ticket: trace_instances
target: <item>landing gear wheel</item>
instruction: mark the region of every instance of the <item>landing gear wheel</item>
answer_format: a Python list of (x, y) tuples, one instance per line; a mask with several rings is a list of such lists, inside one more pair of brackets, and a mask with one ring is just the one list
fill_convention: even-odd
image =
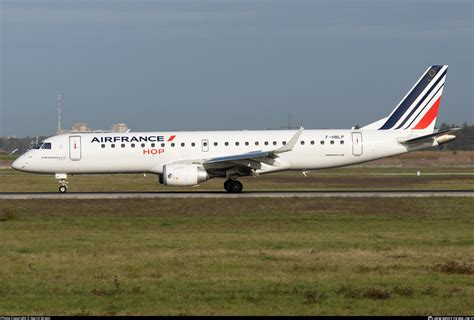
[(62, 193), (66, 193), (67, 191), (68, 182), (67, 181), (67, 174), (65, 173), (56, 173), (55, 175), (55, 179), (58, 180), (59, 184), (60, 184), (59, 188), (59, 192)]
[(224, 184), (224, 188), (227, 192), (231, 192), (231, 187), (230, 187), (232, 183), (233, 180), (229, 179), (225, 181)]
[(243, 186), (241, 182), (237, 180), (232, 180), (232, 181), (230, 185), (230, 192), (233, 193), (238, 193), (242, 192), (243, 188)]

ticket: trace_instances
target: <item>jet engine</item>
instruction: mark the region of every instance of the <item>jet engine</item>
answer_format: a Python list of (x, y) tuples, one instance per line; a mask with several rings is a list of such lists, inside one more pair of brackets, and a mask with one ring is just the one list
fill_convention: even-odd
[(197, 184), (208, 180), (209, 176), (205, 169), (202, 166), (194, 164), (171, 163), (163, 166), (163, 174), (160, 180), (164, 185), (177, 186), (192, 186)]

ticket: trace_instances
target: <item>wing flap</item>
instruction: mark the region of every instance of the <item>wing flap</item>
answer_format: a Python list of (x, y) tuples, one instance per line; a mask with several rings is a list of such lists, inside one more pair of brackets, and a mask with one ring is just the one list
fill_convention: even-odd
[(229, 162), (248, 159), (253, 159), (263, 157), (268, 157), (270, 153), (271, 152), (265, 151), (256, 151), (252, 152), (246, 153), (241, 154), (226, 156), (219, 157), (208, 159), (204, 161), (204, 164), (208, 164), (220, 162)]

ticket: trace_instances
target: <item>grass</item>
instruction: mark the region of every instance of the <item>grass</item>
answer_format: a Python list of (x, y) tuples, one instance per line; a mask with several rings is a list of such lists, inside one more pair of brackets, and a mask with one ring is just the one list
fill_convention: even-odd
[[(307, 178), (298, 172), (285, 172), (266, 175), (256, 178), (248, 177), (242, 179), (244, 186), (244, 191), (255, 191), (298, 190), (302, 191), (319, 190), (339, 190), (372, 189), (384, 190), (399, 189), (425, 190), (442, 189), (474, 189), (474, 168), (451, 168), (447, 167), (435, 168), (374, 168), (351, 167), (345, 168), (318, 171), (310, 173)], [(203, 183), (198, 187), (169, 187), (158, 184), (157, 175), (146, 175), (133, 174), (123, 175), (82, 175), (68, 176), (70, 192), (122, 191), (222, 191), (224, 179), (214, 179)], [(58, 184), (52, 175), (46, 175), (30, 174), (6, 169), (0, 171), (0, 192), (57, 192)], [(417, 171), (421, 172), (420, 176), (415, 175)]]
[(0, 154), (0, 160), (16, 160), (14, 159), (18, 158), (19, 155), (14, 155)]
[(472, 314), (474, 310), (474, 238), (472, 232), (474, 220), (474, 198), (403, 198), (399, 199), (363, 198), (316, 198), (311, 199), (182, 199), (88, 200), (0, 200), (0, 226), (2, 263), (0, 269), (0, 314), (97, 315), (201, 315), (205, 314), (226, 315), (371, 315), (376, 314), (393, 315)]

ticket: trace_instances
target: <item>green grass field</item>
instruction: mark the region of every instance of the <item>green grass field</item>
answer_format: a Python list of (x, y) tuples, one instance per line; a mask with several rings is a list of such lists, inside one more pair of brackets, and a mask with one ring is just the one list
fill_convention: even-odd
[(0, 200), (0, 257), (0, 315), (34, 314), (105, 315), (125, 314), (142, 315), (207, 315), (306, 315), (333, 314), (354, 315), (379, 314), (454, 315), (474, 313), (474, 198), (355, 198), (316, 198), (312, 199), (228, 199), (86, 200), (26, 200)]
[(0, 154), (0, 160), (14, 160), (19, 157), (17, 156), (19, 155), (10, 155)]
[[(317, 171), (309, 173), (308, 177), (304, 177), (300, 172), (290, 172), (276, 173), (253, 178), (251, 177), (243, 178), (244, 191), (254, 191), (297, 190), (305, 191), (318, 190), (354, 190), (363, 189), (384, 190), (403, 189), (422, 190), (445, 189), (474, 189), (474, 168), (470, 167), (462, 168), (437, 167), (421, 168), (372, 168), (350, 167), (344, 168)], [(198, 187), (169, 187), (158, 184), (157, 175), (128, 174), (130, 175), (82, 175), (68, 176), (70, 192), (119, 191), (222, 191), (224, 179), (213, 179), (203, 183)], [(0, 170), (0, 192), (57, 192), (58, 184), (52, 175), (43, 175), (24, 173), (8, 169)], [(421, 171), (421, 175), (417, 176), (416, 171)]]

